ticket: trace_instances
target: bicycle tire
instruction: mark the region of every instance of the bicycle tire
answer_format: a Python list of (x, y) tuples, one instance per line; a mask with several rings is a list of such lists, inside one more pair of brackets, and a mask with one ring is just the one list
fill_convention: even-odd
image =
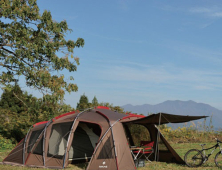
[(198, 167), (202, 165), (204, 160), (204, 158), (201, 152), (202, 151), (200, 151), (196, 149), (192, 149), (190, 150), (185, 154), (184, 159), (185, 162), (188, 167)]
[(215, 159), (215, 163), (217, 167), (221, 169), (222, 167), (222, 152), (220, 151), (216, 154)]

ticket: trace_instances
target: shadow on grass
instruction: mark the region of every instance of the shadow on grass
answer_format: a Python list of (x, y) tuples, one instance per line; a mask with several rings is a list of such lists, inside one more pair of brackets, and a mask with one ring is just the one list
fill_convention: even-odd
[(88, 163), (79, 163), (77, 164), (69, 164), (69, 166), (67, 167), (74, 168), (72, 167), (77, 167), (78, 169), (85, 170), (87, 169)]

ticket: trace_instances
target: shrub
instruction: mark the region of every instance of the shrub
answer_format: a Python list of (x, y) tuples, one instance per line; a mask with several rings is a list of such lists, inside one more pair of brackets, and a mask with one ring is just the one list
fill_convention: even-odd
[(203, 129), (202, 129), (198, 127), (194, 124), (187, 127), (179, 127), (176, 129), (171, 129), (173, 128), (166, 126), (168, 125), (162, 125), (160, 126), (160, 130), (161, 132), (168, 141), (171, 141), (175, 143), (179, 143), (196, 142), (211, 142), (215, 141), (215, 138), (219, 138), (221, 140), (220, 136), (221, 136), (222, 131), (215, 131), (210, 127), (207, 126)]
[(0, 133), (0, 147), (2, 150), (5, 149), (11, 149), (15, 147), (15, 145), (11, 143), (13, 142), (9, 139), (4, 138)]

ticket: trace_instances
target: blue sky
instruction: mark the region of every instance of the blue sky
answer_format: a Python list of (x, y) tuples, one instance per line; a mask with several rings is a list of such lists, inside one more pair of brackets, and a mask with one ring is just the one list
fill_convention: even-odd
[(79, 88), (78, 92), (65, 95), (65, 102), (75, 107), (81, 95), (84, 93), (88, 96), (90, 102), (95, 95), (100, 102), (108, 102), (117, 105), (131, 104), (135, 105), (146, 104), (157, 104), (167, 100), (192, 100), (198, 102), (209, 104), (219, 109), (222, 109), (222, 40), (222, 1), (210, 0), (195, 1), (191, 0), (181, 1), (175, 0), (167, 1), (123, 0), (100, 0), (90, 1), (83, 0), (79, 1), (75, 0), (37, 0), (41, 12), (44, 10), (50, 10), (54, 20), (59, 21), (66, 20), (73, 32), (67, 35), (67, 39), (75, 40), (79, 37), (84, 38), (85, 42), (84, 48), (76, 49), (74, 54), (80, 58), (80, 64), (77, 72), (70, 74), (75, 78), (75, 82)]

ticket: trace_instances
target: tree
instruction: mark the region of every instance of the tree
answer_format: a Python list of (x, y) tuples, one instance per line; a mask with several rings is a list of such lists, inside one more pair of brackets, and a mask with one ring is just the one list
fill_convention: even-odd
[(92, 101), (92, 106), (95, 107), (99, 105), (98, 101), (96, 97), (95, 95)]
[(80, 96), (79, 104), (78, 102), (77, 105), (76, 109), (80, 111), (82, 111), (90, 107), (91, 104), (88, 102), (88, 97), (84, 94)]
[(102, 102), (98, 104), (101, 106), (103, 106), (108, 107), (112, 110), (117, 112), (125, 114), (124, 109), (119, 106), (112, 106), (114, 105), (107, 102)]
[[(27, 86), (40, 90), (44, 94), (47, 99), (57, 101), (63, 99), (65, 92), (77, 91), (78, 89), (77, 85), (70, 82), (65, 81), (65, 76), (59, 71), (67, 70), (70, 72), (76, 71), (79, 64), (79, 58), (73, 56), (74, 48), (84, 47), (84, 41), (82, 38), (78, 38), (75, 42), (72, 40), (66, 40), (65, 35), (68, 31), (72, 31), (68, 26), (66, 21), (57, 22), (53, 20), (50, 12), (45, 10), (42, 15), (39, 13), (39, 9), (36, 0), (0, 0), (0, 17), (2, 18), (0, 21), (0, 66), (4, 68), (0, 76), (0, 84), (5, 88), (10, 88), (12, 83), (13, 82), (18, 82), (21, 75), (25, 76), (25, 82)], [(69, 80), (73, 81), (73, 77), (69, 77)]]
[(19, 86), (15, 85), (14, 87), (13, 85), (11, 90), (4, 89), (2, 96), (1, 94), (0, 107), (0, 132), (4, 138), (10, 138), (13, 142), (20, 141), (24, 137), (31, 125), (35, 124), (37, 122), (45, 121), (49, 120), (54, 117), (67, 112), (74, 110), (71, 106), (65, 104), (55, 105), (49, 102), (45, 102), (42, 98), (38, 98), (34, 97), (26, 92), (23, 92)]
[(125, 113), (123, 108), (122, 108), (119, 106), (115, 106), (111, 109), (119, 113)]
[(19, 86), (15, 85), (14, 87), (13, 85), (11, 90), (5, 89), (2, 94), (1, 96), (0, 105), (0, 133), (1, 133), (3, 137), (10, 138), (13, 142), (21, 140), (24, 136), (30, 126), (37, 120), (40, 113), (39, 112), (38, 107), (35, 107), (40, 104), (37, 98), (33, 97), (26, 92), (23, 92)]
[(22, 91), (20, 87), (18, 85), (14, 85), (16, 86), (13, 86), (11, 90), (9, 90), (5, 89), (1, 96), (0, 104), (0, 108), (9, 110), (13, 112), (20, 113), (27, 109), (22, 101), (17, 97), (15, 96), (18, 96), (24, 100), (24, 96)]

